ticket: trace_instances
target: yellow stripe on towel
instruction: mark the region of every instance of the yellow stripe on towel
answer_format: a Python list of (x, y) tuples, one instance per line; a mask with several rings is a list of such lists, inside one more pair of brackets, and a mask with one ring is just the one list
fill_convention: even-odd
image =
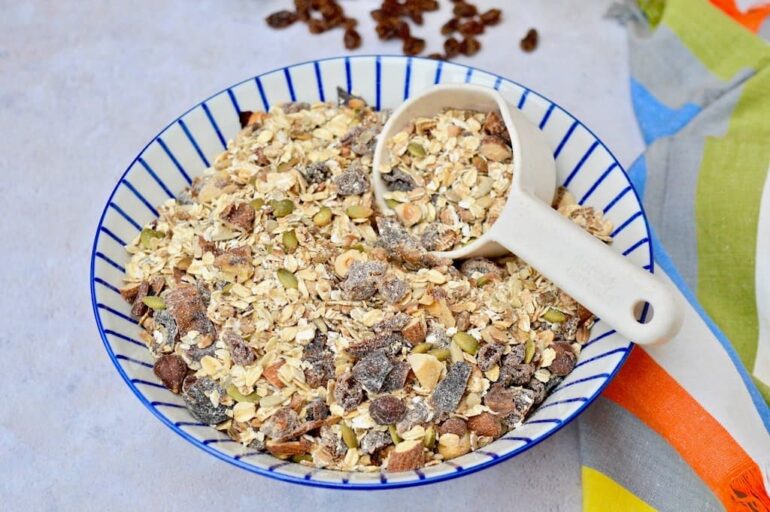
[(583, 465), (582, 470), (583, 502), (583, 512), (655, 512), (655, 509), (643, 501), (631, 492), (601, 472)]

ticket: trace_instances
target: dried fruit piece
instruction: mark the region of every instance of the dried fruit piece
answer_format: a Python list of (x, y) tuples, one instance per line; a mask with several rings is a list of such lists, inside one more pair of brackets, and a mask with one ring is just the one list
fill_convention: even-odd
[(451, 249), (458, 242), (460, 237), (455, 230), (448, 226), (438, 222), (433, 222), (427, 226), (420, 237), (420, 241), (423, 247), (429, 251), (446, 251)]
[(221, 337), (228, 349), (233, 363), (244, 366), (250, 365), (256, 362), (257, 356), (251, 347), (245, 342), (243, 338), (238, 335), (234, 332), (229, 330), (223, 332)]
[(396, 472), (411, 471), (420, 468), (424, 466), (424, 448), (421, 441), (413, 440), (408, 440), (397, 444), (390, 454), (387, 461), (387, 472)]
[(231, 203), (220, 213), (220, 218), (229, 224), (245, 231), (250, 231), (252, 230), (255, 218), (255, 210), (249, 203), (238, 203), (240, 204)]
[(351, 372), (346, 372), (338, 377), (335, 384), (334, 395), (335, 401), (346, 411), (351, 410), (359, 405), (364, 399), (364, 392), (361, 384), (356, 381)]
[(413, 190), (416, 186), (414, 179), (410, 174), (400, 169), (394, 169), (390, 172), (381, 174), (381, 178), (385, 183), (387, 189), (391, 191), (398, 191), (407, 192)]
[(366, 300), (372, 297), (377, 291), (377, 280), (387, 271), (387, 264), (383, 262), (354, 261), (350, 267), (345, 281), (341, 284), (341, 288), (345, 291), (351, 300)]
[(360, 195), (368, 192), (370, 188), (370, 184), (368, 176), (363, 170), (357, 167), (352, 166), (333, 180), (339, 195), (343, 196)]
[(266, 420), (260, 428), (260, 431), (265, 434), (268, 438), (275, 439), (280, 439), (294, 432), (300, 426), (298, 414), (289, 407), (284, 407), (279, 409), (271, 416)]
[(463, 274), (469, 277), (476, 277), (477, 275), (496, 274), (500, 273), (500, 268), (495, 263), (488, 259), (481, 257), (467, 259), (461, 263), (460, 269)]
[(577, 358), (571, 347), (568, 343), (555, 343), (550, 346), (556, 353), (556, 356), (548, 368), (552, 375), (559, 377), (562, 377), (567, 375), (574, 369)]
[(508, 429), (512, 429), (518, 427), (534, 405), (534, 392), (528, 389), (517, 387), (509, 389), (513, 394), (513, 411), (503, 418), (503, 423)]
[(480, 15), (480, 19), (483, 24), (487, 26), (491, 26), (496, 25), (500, 22), (502, 13), (500, 9), (493, 8), (485, 12)]
[(266, 21), (268, 25), (272, 28), (277, 29), (285, 28), (293, 24), (298, 19), (297, 14), (291, 11), (287, 10), (281, 10), (267, 16)]
[(331, 171), (324, 162), (315, 162), (306, 167), (303, 173), (306, 180), (309, 184), (315, 184), (322, 183), (328, 180), (331, 175)]
[(180, 356), (172, 354), (168, 354), (160, 357), (155, 363), (153, 369), (154, 373), (161, 381), (164, 386), (175, 394), (179, 394), (184, 380), (188, 372), (188, 366)]
[(445, 377), (437, 386), (430, 397), (430, 403), (438, 412), (447, 413), (453, 412), (458, 406), (466, 387), (471, 371), (471, 366), (465, 362), (457, 362), (450, 366)]
[(527, 32), (524, 38), (520, 42), (520, 46), (522, 50), (528, 53), (534, 51), (538, 44), (538, 39), (539, 39), (537, 30), (531, 27)]
[(390, 392), (402, 389), (405, 385), (411, 367), (408, 362), (403, 361), (393, 362), (393, 367), (384, 381), (380, 390), (382, 392)]
[(382, 425), (391, 425), (400, 421), (406, 413), (406, 407), (402, 400), (392, 395), (383, 395), (372, 400), (369, 409), (369, 414), (376, 423)]
[(500, 382), (506, 385), (522, 385), (527, 383), (534, 373), (536, 369), (534, 364), (528, 363), (513, 364), (507, 357), (503, 357), (503, 363), (501, 366), (499, 381)]
[(330, 413), (330, 410), (326, 403), (323, 399), (319, 398), (310, 402), (306, 407), (306, 411), (305, 416), (307, 421), (323, 420), (329, 417)]
[(495, 111), (491, 111), (486, 115), (483, 125), (483, 131), (488, 135), (496, 136), (502, 139), (507, 143), (510, 144), (510, 135), (504, 121), (499, 113)]
[(399, 333), (385, 333), (355, 344), (348, 347), (347, 352), (355, 358), (360, 359), (375, 351), (380, 351), (384, 352), (388, 355), (392, 356), (400, 351), (404, 341), (403, 336)]
[(370, 393), (375, 393), (380, 391), (387, 376), (393, 367), (387, 355), (381, 351), (376, 351), (359, 360), (353, 367), (352, 371), (354, 378)]
[(362, 39), (360, 35), (356, 30), (350, 28), (345, 31), (344, 38), (344, 44), (346, 49), (351, 50), (361, 47)]
[(506, 415), (515, 410), (513, 401), (515, 396), (515, 392), (499, 384), (494, 384), (487, 392), (484, 396), (483, 403), (493, 411), (501, 415)]
[(393, 442), (388, 431), (370, 430), (362, 437), (360, 444), (360, 448), (363, 453), (372, 454), (381, 449), (394, 443)]
[(328, 381), (334, 377), (334, 366), (332, 356), (328, 356), (311, 362), (310, 367), (305, 369), (304, 372), (305, 380), (306, 384), (312, 388), (325, 387)]
[(480, 436), (484, 436), (496, 438), (503, 434), (502, 426), (498, 418), (494, 415), (488, 412), (484, 412), (480, 414), (469, 418), (467, 423), (468, 429)]
[(226, 413), (227, 408), (219, 402), (219, 397), (225, 396), (225, 390), (215, 381), (207, 377), (200, 377), (187, 387), (183, 382), (183, 398), (188, 408), (193, 415), (202, 422), (210, 425), (214, 425), (223, 422), (228, 418)]
[(208, 335), (215, 336), (215, 331), (213, 325), (206, 315), (206, 307), (197, 287), (187, 284), (182, 284), (175, 288), (164, 292), (166, 305), (169, 312), (174, 319), (180, 337), (184, 337), (189, 331), (196, 331), (202, 335)]
[(439, 435), (450, 433), (454, 434), (458, 436), (463, 436), (468, 430), (468, 426), (464, 420), (460, 418), (455, 417), (449, 419), (445, 421), (438, 427), (437, 431)]
[(394, 276), (390, 275), (378, 283), (378, 289), (380, 294), (385, 301), (392, 304), (396, 304), (402, 301), (410, 291), (409, 287), (405, 281)]
[[(401, 332), (407, 342), (414, 346), (420, 344), (426, 339), (426, 326), (424, 321), (420, 318), (412, 318), (407, 325), (403, 328)], [(429, 345), (425, 351), (427, 351), (430, 347)]]
[(499, 363), (504, 349), (502, 345), (495, 343), (487, 343), (480, 348), (477, 354), (477, 363), (480, 370), (486, 372)]

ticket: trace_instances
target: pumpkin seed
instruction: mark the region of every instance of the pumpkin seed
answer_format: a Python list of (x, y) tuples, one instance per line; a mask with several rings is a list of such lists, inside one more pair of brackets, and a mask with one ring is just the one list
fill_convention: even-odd
[(165, 237), (165, 233), (148, 228), (143, 228), (140, 234), (140, 242), (143, 248), (147, 250), (152, 249), (151, 242), (154, 239), (161, 239)]
[(367, 218), (371, 216), (373, 212), (370, 208), (360, 205), (354, 205), (347, 208), (344, 212), (352, 219), (358, 219)]
[(226, 389), (227, 394), (232, 398), (238, 402), (247, 402), (254, 403), (258, 402), (260, 398), (256, 391), (248, 395), (244, 395), (238, 391), (237, 387), (233, 385), (229, 385)]
[(526, 340), (525, 352), (524, 363), (529, 364), (532, 360), (534, 356), (535, 352), (535, 344), (533, 340)]
[(388, 429), (392, 440), (394, 444), (399, 444), (402, 440), (402, 439), (399, 435), (397, 429), (395, 425), (389, 425)]
[(553, 323), (563, 323), (566, 319), (566, 315), (562, 312), (558, 310), (553, 308), (549, 308), (542, 317), (548, 322)]
[(144, 304), (152, 309), (157, 311), (166, 309), (166, 305), (164, 299), (160, 297), (156, 296), (146, 296), (141, 300)]
[(298, 289), (298, 281), (294, 274), (285, 269), (278, 269), (276, 272), (278, 280), (285, 288), (290, 289)]
[(436, 349), (428, 350), (428, 354), (432, 355), (440, 361), (445, 361), (451, 357), (451, 353), (449, 349), (445, 348), (434, 348)]
[(422, 342), (415, 346), (414, 347), (411, 351), (411, 353), (419, 354), (422, 353), (426, 353), (431, 350), (432, 346), (432, 344), (427, 342)]
[(263, 199), (259, 198), (253, 200), (249, 203), (251, 207), (255, 210), (259, 210), (263, 207), (265, 203)]
[(407, 145), (407, 150), (412, 157), (419, 158), (425, 158), (426, 152), (422, 145), (415, 142), (413, 142)]
[(358, 448), (358, 441), (355, 432), (345, 423), (341, 423), (341, 432), (343, 440), (348, 448)]
[(469, 334), (465, 332), (460, 331), (455, 334), (452, 339), (463, 351), (474, 356), (477, 352), (479, 347), (479, 343), (474, 337)]
[(291, 200), (287, 199), (281, 200), (274, 200), (270, 201), (270, 205), (273, 210), (273, 215), (278, 218), (284, 217), (290, 214), (294, 211), (295, 205)]
[(326, 207), (322, 207), (312, 218), (313, 221), (316, 226), (321, 227), (328, 225), (332, 220), (332, 212), (330, 208)]
[(296, 230), (290, 230), (283, 233), (282, 238), (282, 243), (286, 252), (293, 253), (297, 248), (299, 244), (295, 231)]
[(423, 443), (426, 448), (431, 449), (435, 448), (436, 438), (436, 433), (435, 429), (432, 424), (425, 432), (423, 439)]

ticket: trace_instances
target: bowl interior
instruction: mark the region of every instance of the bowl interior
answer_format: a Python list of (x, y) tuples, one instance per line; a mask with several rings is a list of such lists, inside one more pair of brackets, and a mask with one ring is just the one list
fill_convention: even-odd
[(586, 127), (559, 106), (535, 92), (507, 79), (462, 65), (424, 59), (395, 56), (361, 56), (313, 61), (279, 69), (241, 82), (196, 105), (155, 136), (126, 170), (108, 199), (96, 233), (91, 262), (91, 293), (98, 329), (114, 365), (136, 396), (166, 425), (199, 448), (239, 467), (275, 478), (319, 486), (367, 489), (406, 486), (438, 481), (473, 472), (506, 459), (533, 446), (571, 420), (599, 394), (620, 367), (632, 345), (598, 320), (574, 370), (522, 426), (480, 450), (436, 466), (406, 473), (352, 473), (311, 468), (245, 449), (214, 429), (195, 420), (186, 409), (181, 399), (164, 388), (152, 372), (152, 357), (138, 337), (140, 329), (118, 292), (128, 257), (123, 246), (137, 236), (143, 224), (158, 216), (155, 206), (174, 196), (205, 170), (240, 128), (238, 111), (261, 110), (285, 101), (336, 101), (338, 87), (362, 96), (377, 109), (393, 108), (409, 96), (437, 83), (472, 83), (495, 88), (544, 132), (556, 159), (558, 182), (568, 188), (580, 203), (602, 210), (615, 226), (612, 249), (652, 272), (653, 260), (647, 221), (637, 196), (621, 166), (607, 148)]

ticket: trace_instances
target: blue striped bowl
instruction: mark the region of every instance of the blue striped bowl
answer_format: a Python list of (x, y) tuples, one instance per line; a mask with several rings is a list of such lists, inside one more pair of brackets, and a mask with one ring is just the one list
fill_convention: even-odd
[(240, 128), (238, 110), (260, 110), (285, 101), (335, 101), (337, 86), (360, 95), (377, 108), (393, 108), (412, 94), (436, 83), (473, 83), (496, 88), (540, 128), (553, 148), (559, 181), (582, 203), (603, 211), (616, 227), (612, 249), (652, 272), (653, 257), (646, 217), (625, 172), (605, 145), (585, 126), (553, 102), (526, 87), (493, 74), (457, 64), (397, 56), (361, 56), (312, 61), (272, 71), (244, 81), (214, 95), (190, 109), (156, 135), (129, 166), (107, 200), (95, 236), (91, 262), (91, 293), (95, 318), (104, 345), (120, 375), (140, 401), (168, 427), (194, 445), (216, 457), (247, 470), (281, 480), (323, 487), (354, 489), (380, 489), (418, 485), (458, 477), (494, 465), (532, 447), (576, 417), (606, 386), (628, 354), (632, 345), (599, 320), (573, 371), (553, 392), (524, 425), (478, 451), (433, 467), (406, 473), (350, 473), (309, 468), (246, 449), (214, 429), (196, 421), (185, 408), (181, 399), (161, 386), (152, 371), (153, 360), (138, 336), (140, 329), (118, 292), (128, 257), (123, 246), (138, 235), (141, 226), (158, 215), (155, 207), (182, 190), (196, 176), (202, 173)]

